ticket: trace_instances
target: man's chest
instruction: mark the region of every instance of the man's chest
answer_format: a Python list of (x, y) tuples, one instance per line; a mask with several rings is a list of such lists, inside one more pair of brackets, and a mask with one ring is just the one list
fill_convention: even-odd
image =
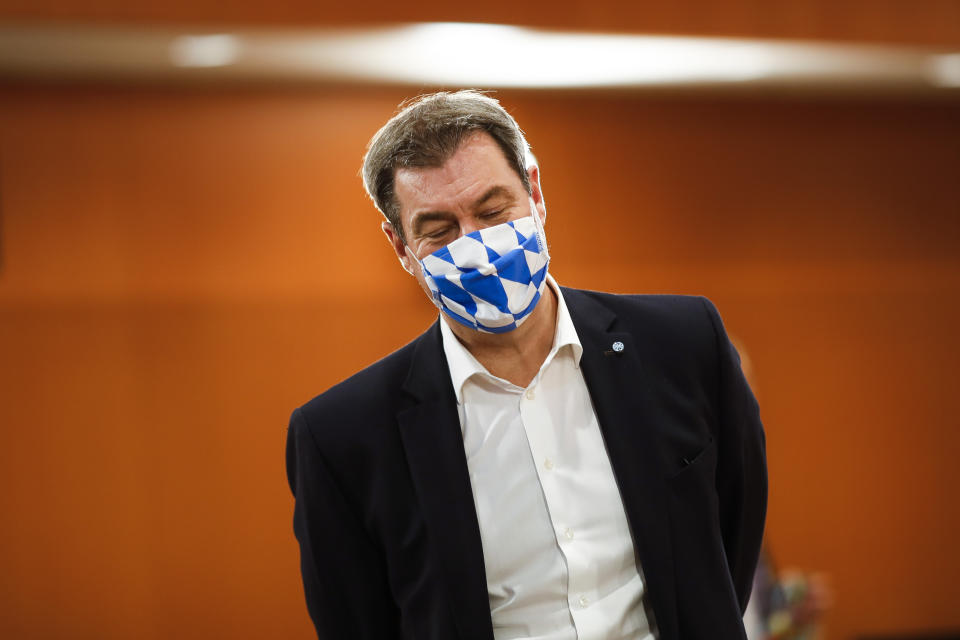
[(572, 363), (559, 361), (542, 373), (527, 389), (509, 388), (488, 379), (474, 377), (464, 386), (464, 401), (460, 408), (466, 458), (482, 542), (489, 598), (495, 631), (511, 638), (511, 633), (550, 638), (618, 637), (608, 627), (611, 620), (622, 621), (632, 638), (647, 625), (640, 602), (644, 590), (635, 562), (634, 547), (618, 487), (585, 382)]

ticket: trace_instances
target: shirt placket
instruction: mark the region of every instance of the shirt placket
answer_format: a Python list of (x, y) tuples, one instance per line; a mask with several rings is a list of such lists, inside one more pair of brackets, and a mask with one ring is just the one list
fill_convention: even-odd
[[(547, 506), (556, 541), (567, 568), (567, 602), (579, 639), (589, 637), (590, 620), (587, 613), (592, 603), (595, 590), (588, 576), (585, 544), (576, 538), (580, 522), (563, 486), (564, 462), (556, 446), (558, 433), (548, 410), (550, 399), (539, 387), (540, 375), (523, 392), (520, 402), (520, 414)], [(554, 362), (551, 366), (562, 366), (561, 362)]]

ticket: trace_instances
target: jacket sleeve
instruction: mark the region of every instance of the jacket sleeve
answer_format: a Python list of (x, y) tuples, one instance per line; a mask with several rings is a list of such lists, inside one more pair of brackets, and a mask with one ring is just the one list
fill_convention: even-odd
[(385, 567), (378, 547), (363, 526), (354, 507), (345, 496), (311, 433), (302, 409), (293, 412), (288, 430), (286, 460), (288, 480), (295, 499), (293, 526), (300, 548), (301, 571), (308, 610), (321, 640), (358, 639), (391, 639), (399, 637), (398, 613), (389, 590)]
[(716, 489), (718, 497), (721, 533), (727, 562), (742, 614), (746, 608), (761, 547), (767, 500), (767, 480), (765, 454), (765, 439), (757, 403), (741, 370), (739, 356), (728, 338), (717, 310), (707, 299), (703, 300), (713, 326), (717, 346), (718, 382), (717, 412), (718, 418), (718, 459), (716, 473)]

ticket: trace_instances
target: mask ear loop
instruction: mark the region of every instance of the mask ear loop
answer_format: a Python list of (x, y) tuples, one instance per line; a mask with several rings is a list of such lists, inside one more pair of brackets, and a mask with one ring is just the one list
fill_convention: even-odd
[(532, 198), (529, 199), (531, 207), (531, 214), (534, 219), (538, 248), (548, 262), (550, 257), (547, 245), (544, 226)]
[(426, 266), (423, 260), (418, 260), (423, 278), (431, 294), (431, 300), (433, 303), (439, 310), (443, 311), (443, 304), (440, 298), (441, 294), (434, 278)]
[(410, 275), (416, 277), (412, 265), (412, 259), (408, 256), (404, 256), (405, 260), (401, 258), (401, 265), (404, 270)]
[(442, 310), (442, 304), (439, 298), (440, 296), (439, 290), (432, 275), (426, 267), (424, 261), (417, 258), (409, 246), (405, 245), (406, 263), (401, 260), (401, 265), (409, 275), (416, 277), (412, 264), (415, 262), (419, 265), (424, 280), (431, 294), (430, 299), (437, 308)]

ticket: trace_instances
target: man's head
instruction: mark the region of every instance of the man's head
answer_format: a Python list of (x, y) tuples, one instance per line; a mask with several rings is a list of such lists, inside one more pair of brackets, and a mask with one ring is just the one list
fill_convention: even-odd
[(365, 188), (377, 207), (384, 215), (401, 241), (406, 242), (407, 236), (400, 213), (401, 207), (396, 194), (396, 176), (398, 169), (441, 168), (456, 152), (464, 141), (480, 131), (486, 133), (501, 150), (508, 166), (514, 171), (529, 196), (533, 192), (526, 165), (528, 145), (517, 123), (494, 99), (475, 91), (468, 90), (453, 93), (441, 92), (419, 97), (409, 102), (375, 134), (370, 143), (363, 165), (363, 177)]
[(517, 327), (531, 314), (542, 292), (549, 260), (543, 228), (546, 214), (536, 166), (525, 167), (528, 145), (514, 119), (494, 100), (475, 91), (427, 95), (408, 104), (373, 137), (362, 169), (367, 190), (387, 219), (380, 225), (404, 269), (415, 277), (427, 296), (457, 321), (482, 331), (500, 333)]

